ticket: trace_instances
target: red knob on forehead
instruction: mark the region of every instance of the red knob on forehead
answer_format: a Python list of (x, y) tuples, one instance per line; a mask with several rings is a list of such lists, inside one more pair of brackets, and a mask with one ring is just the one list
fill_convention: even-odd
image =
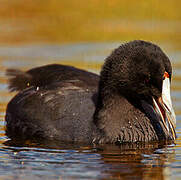
[(169, 74), (165, 71), (164, 76), (164, 78), (169, 78)]

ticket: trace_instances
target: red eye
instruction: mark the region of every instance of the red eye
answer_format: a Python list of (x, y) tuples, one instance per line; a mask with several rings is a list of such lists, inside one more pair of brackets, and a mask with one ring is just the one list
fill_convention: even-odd
[(150, 80), (149, 76), (148, 78), (147, 76), (144, 80), (144, 82), (147, 86), (149, 84)]
[(149, 83), (149, 79), (145, 79), (145, 83)]

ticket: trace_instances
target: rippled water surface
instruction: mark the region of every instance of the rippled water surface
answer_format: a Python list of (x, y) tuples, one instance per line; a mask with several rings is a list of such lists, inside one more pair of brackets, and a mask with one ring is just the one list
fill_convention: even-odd
[(173, 74), (174, 78), (172, 84), (172, 95), (173, 103), (177, 117), (177, 127), (176, 129), (178, 137), (174, 144), (165, 144), (161, 143), (149, 144), (133, 144), (117, 146), (110, 145), (102, 146), (70, 145), (60, 144), (57, 142), (42, 142), (41, 144), (26, 142), (26, 144), (7, 142), (8, 138), (4, 134), (4, 119), (7, 102), (13, 97), (14, 93), (9, 93), (7, 89), (7, 79), (5, 75), (5, 70), (12, 67), (24, 70), (37, 66), (52, 63), (58, 63), (69, 64), (89, 70), (94, 72), (99, 73), (102, 64), (105, 57), (116, 47), (121, 43), (72, 43), (74, 44), (56, 45), (37, 45), (1, 46), (0, 49), (0, 132), (0, 179), (88, 179), (174, 179), (181, 179), (181, 142), (180, 138), (181, 122), (181, 70), (181, 52), (168, 43), (159, 45), (166, 51), (172, 62), (174, 70)]

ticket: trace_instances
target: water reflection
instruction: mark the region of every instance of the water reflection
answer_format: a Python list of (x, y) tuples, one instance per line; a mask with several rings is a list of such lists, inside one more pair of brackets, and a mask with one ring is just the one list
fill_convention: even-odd
[[(129, 144), (128, 146), (124, 147), (125, 146), (120, 147), (120, 154), (116, 153), (114, 154), (110, 153), (110, 149), (104, 150), (103, 159), (105, 163), (111, 164), (114, 170), (111, 173), (111, 177), (117, 178), (130, 179), (134, 177), (136, 179), (164, 179), (165, 175), (168, 175), (169, 171), (169, 158), (173, 156), (174, 156), (174, 151), (175, 150), (171, 151), (166, 148), (165, 144), (147, 144), (131, 145)], [(162, 151), (161, 153), (160, 149), (161, 147)], [(167, 174), (164, 174), (166, 170)], [(116, 172), (114, 171), (116, 168)], [(162, 149), (165, 148), (164, 150)]]
[[(175, 154), (173, 142), (148, 144), (142, 143), (124, 144), (120, 146), (111, 145), (97, 146), (69, 145), (61, 144), (58, 142), (46, 142), (39, 144), (35, 142), (24, 142), (24, 147), (22, 142), (6, 142), (6, 146), (1, 150), (10, 152), (7, 156), (0, 156), (7, 166), (11, 164), (14, 168), (11, 167), (11, 173), (8, 169), (7, 175), (21, 179), (22, 174), (17, 176), (17, 171), (31, 176), (32, 170), (35, 176), (39, 174), (43, 177), (47, 177), (51, 178), (56, 177), (68, 178), (103, 179), (164, 179), (165, 177), (170, 175), (170, 164), (174, 159)], [(4, 171), (7, 171), (5, 168)], [(16, 173), (16, 176), (13, 174)]]

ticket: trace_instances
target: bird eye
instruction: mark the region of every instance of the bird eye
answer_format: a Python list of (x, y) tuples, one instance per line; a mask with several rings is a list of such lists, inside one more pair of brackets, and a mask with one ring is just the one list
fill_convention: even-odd
[(148, 77), (146, 80), (145, 78), (145, 83), (148, 83), (149, 81)]
[(147, 77), (144, 79), (144, 83), (148, 85), (150, 81), (150, 79), (151, 78)]

